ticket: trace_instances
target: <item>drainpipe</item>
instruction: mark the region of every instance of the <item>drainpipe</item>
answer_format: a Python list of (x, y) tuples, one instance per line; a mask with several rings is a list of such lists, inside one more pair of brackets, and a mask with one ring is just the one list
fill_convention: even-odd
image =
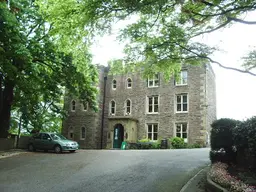
[(104, 128), (104, 119), (105, 115), (104, 117), (105, 107), (105, 103), (106, 89), (107, 76), (104, 76), (103, 95), (103, 102), (102, 111), (101, 126), (101, 149), (103, 149), (103, 140), (104, 130), (103, 132)]

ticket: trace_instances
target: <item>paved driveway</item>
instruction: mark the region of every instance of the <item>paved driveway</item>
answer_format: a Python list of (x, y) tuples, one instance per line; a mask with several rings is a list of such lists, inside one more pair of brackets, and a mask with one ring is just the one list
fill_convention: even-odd
[(209, 163), (208, 155), (210, 149), (185, 149), (183, 150), (131, 150), (127, 151), (115, 150), (81, 150), (73, 154), (67, 153), (63, 154), (45, 153), (41, 152), (31, 153), (27, 153), (7, 158), (0, 159), (0, 192), (7, 192), (72, 192), (137, 192), (178, 192), (189, 179), (194, 174), (203, 166)]

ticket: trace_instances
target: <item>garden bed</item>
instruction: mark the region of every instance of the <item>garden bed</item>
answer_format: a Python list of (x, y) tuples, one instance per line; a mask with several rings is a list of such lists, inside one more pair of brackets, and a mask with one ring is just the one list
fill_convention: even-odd
[[(240, 168), (236, 166), (229, 166), (227, 170), (228, 170), (228, 172), (231, 176), (236, 178), (251, 186), (256, 186), (256, 174), (255, 170), (250, 170), (242, 168)], [(256, 192), (256, 189), (255, 190)]]
[(231, 192), (256, 192), (255, 181), (255, 173), (251, 172), (251, 171), (239, 169), (233, 166), (228, 166), (227, 164), (218, 162), (213, 164), (209, 172), (209, 176), (211, 180), (230, 191)]

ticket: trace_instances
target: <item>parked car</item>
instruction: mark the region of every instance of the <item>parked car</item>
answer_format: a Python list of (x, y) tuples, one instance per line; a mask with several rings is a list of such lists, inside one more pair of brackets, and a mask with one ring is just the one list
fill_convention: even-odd
[(54, 133), (46, 132), (42, 133), (39, 133), (33, 136), (29, 139), (28, 150), (30, 151), (43, 150), (47, 151), (50, 150), (54, 150), (55, 153), (61, 153), (62, 151), (66, 151), (75, 152), (79, 147), (78, 143), (74, 141), (66, 139), (63, 135)]

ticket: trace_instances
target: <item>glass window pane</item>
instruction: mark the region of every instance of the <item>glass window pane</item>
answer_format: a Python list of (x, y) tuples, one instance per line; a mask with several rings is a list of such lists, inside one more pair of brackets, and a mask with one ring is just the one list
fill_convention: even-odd
[(148, 133), (148, 139), (152, 140), (152, 133)]
[(177, 104), (177, 111), (181, 111), (181, 104)]
[(183, 95), (183, 103), (187, 103), (187, 95)]
[(187, 71), (182, 71), (182, 76), (183, 78), (187, 78)]
[(187, 132), (187, 124), (183, 123), (185, 124), (182, 124), (182, 130), (183, 132)]
[(149, 99), (149, 105), (152, 105), (153, 103), (153, 98), (151, 97), (147, 98)]
[(187, 84), (187, 78), (183, 78), (182, 82), (183, 84)]
[(181, 133), (176, 133), (176, 137), (181, 137)]
[(154, 124), (154, 132), (157, 132), (158, 130), (158, 125), (156, 124)]
[(149, 80), (148, 84), (149, 86), (153, 86), (153, 81), (151, 80)]
[(153, 108), (151, 104), (149, 107), (149, 111), (147, 112), (153, 112)]
[(126, 111), (127, 109), (127, 111), (125, 112), (130, 113), (130, 107), (127, 107)]
[(187, 138), (187, 133), (182, 133), (182, 138)]
[(153, 140), (157, 140), (157, 135), (159, 134), (155, 133), (154, 132), (153, 137), (154, 135)]
[(154, 112), (158, 112), (158, 105), (155, 105), (154, 108)]
[(88, 103), (83, 101), (83, 109), (86, 110), (87, 110), (88, 107)]
[(148, 132), (152, 132), (152, 125), (148, 125)]
[(115, 88), (116, 88), (116, 80), (113, 80), (112, 83), (112, 87)]
[(182, 126), (178, 125), (176, 127), (176, 132), (181, 132), (181, 127)]
[(131, 104), (130, 100), (127, 100), (127, 106), (130, 106), (130, 102)]
[(154, 104), (158, 104), (158, 97), (154, 97)]
[(181, 103), (181, 96), (179, 94), (177, 97), (177, 103)]
[(183, 111), (187, 111), (187, 104), (183, 104)]
[(155, 86), (159, 86), (159, 80), (155, 80)]
[(85, 138), (85, 128), (83, 126), (82, 131), (81, 137), (84, 138)]

